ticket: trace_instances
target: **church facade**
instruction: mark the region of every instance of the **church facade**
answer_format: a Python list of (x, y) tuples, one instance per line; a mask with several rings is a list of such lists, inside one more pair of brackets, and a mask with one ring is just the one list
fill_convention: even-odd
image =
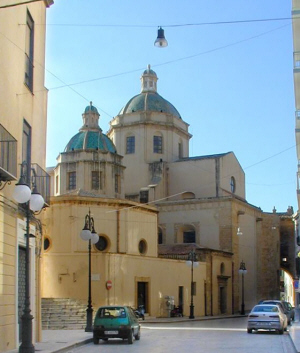
[[(259, 208), (247, 203), (245, 195), (245, 174), (233, 152), (222, 153), (215, 155), (189, 157), (189, 141), (191, 137), (186, 124), (174, 106), (157, 93), (157, 74), (148, 66), (141, 76), (142, 86), (141, 93), (130, 99), (111, 123), (107, 135), (103, 134), (99, 124), (99, 113), (92, 103), (83, 112), (83, 125), (77, 134), (68, 142), (64, 151), (58, 157), (56, 167), (50, 171), (52, 178), (52, 191), (51, 206), (44, 215), (46, 247), (43, 256), (43, 297), (77, 298), (85, 302), (87, 297), (88, 257), (87, 243), (79, 237), (86, 215), (91, 213), (99, 240), (92, 247), (92, 298), (94, 306), (109, 304), (123, 304), (135, 307), (142, 303), (150, 316), (167, 316), (170, 302), (182, 307), (184, 315), (189, 315), (190, 300), (194, 300), (196, 316), (239, 313), (242, 299), (242, 288), (239, 270), (241, 263), (245, 263), (247, 268), (245, 287), (245, 305), (248, 310), (260, 299), (279, 297), (280, 264), (279, 257), (279, 218), (276, 213), (265, 213)], [(187, 266), (193, 254), (195, 269)]]

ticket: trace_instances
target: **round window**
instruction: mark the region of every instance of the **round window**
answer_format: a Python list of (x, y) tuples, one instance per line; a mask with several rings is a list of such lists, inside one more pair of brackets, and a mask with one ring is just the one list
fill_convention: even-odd
[(44, 240), (44, 246), (43, 244), (44, 248), (44, 251), (46, 251), (50, 248), (51, 242), (50, 244), (50, 239), (47, 237), (45, 237)]
[(147, 250), (147, 244), (145, 240), (141, 240), (139, 243), (139, 246), (138, 246), (140, 254), (145, 254)]
[(106, 250), (108, 246), (108, 242), (107, 238), (101, 235), (100, 234), (98, 242), (95, 245), (96, 249), (100, 251), (102, 251)]

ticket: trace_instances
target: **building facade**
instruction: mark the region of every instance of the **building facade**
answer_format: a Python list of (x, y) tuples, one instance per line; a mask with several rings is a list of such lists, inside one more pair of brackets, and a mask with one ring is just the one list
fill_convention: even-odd
[[(91, 248), (92, 280), (92, 298), (94, 306), (123, 303), (136, 308), (142, 302), (146, 312), (156, 316), (168, 316), (166, 297), (174, 297), (177, 303), (178, 286), (182, 288), (181, 298), (182, 306), (187, 314), (189, 306), (190, 292), (190, 269), (186, 265), (187, 255), (175, 260), (158, 256), (157, 237), (157, 208), (152, 206), (124, 199), (124, 167), (120, 156), (111, 140), (104, 134), (98, 124), (99, 114), (96, 108), (90, 104), (83, 113), (83, 126), (76, 135), (71, 138), (64, 151), (58, 156), (56, 167), (51, 170), (53, 195), (50, 208), (44, 213), (43, 222), (45, 226), (45, 242), (43, 258), (43, 284), (42, 297), (47, 298), (73, 298), (85, 302), (87, 297), (88, 279), (88, 244), (79, 237), (87, 213), (92, 214), (94, 227), (100, 238)], [(199, 261), (199, 267), (195, 273), (195, 283), (204, 283), (207, 274), (205, 261)], [(204, 289), (200, 284), (196, 297), (201, 304), (196, 306), (196, 315), (204, 315)], [(230, 298), (229, 294), (228, 306), (230, 311)], [(111, 283), (111, 287), (107, 288), (107, 283)]]
[[(245, 174), (233, 152), (227, 152), (214, 155), (189, 157), (189, 146), (190, 136), (187, 124), (173, 105), (157, 93), (157, 74), (148, 66), (141, 76), (142, 92), (131, 99), (111, 122), (108, 134), (104, 135), (98, 124), (100, 118), (97, 110), (91, 103), (83, 113), (83, 125), (77, 134), (68, 142), (64, 151), (58, 157), (56, 167), (51, 170), (53, 195), (50, 208), (44, 214), (45, 234), (47, 242), (43, 258), (43, 297), (66, 298), (73, 296), (83, 302), (87, 299), (88, 259), (87, 244), (79, 238), (86, 213), (91, 212), (95, 221), (95, 229), (101, 239), (92, 246), (92, 291), (93, 305), (116, 304), (139, 305), (141, 295), (147, 312), (151, 316), (165, 316), (166, 297), (174, 299), (174, 304), (182, 307), (184, 315), (189, 315), (190, 299), (194, 298), (196, 316), (239, 313), (242, 303), (242, 281), (239, 270), (242, 263), (246, 263), (247, 273), (245, 280), (245, 306), (247, 311), (261, 299), (280, 297), (280, 217), (276, 212), (268, 213), (246, 202)], [(193, 282), (191, 286), (191, 269), (186, 264), (192, 253), (196, 254), (199, 265), (194, 272)], [(108, 290), (106, 285), (109, 281), (112, 287)]]
[[(233, 312), (237, 312), (241, 305), (241, 280), (238, 275), (241, 262), (245, 262), (248, 270), (246, 283), (246, 308), (250, 308), (261, 299), (268, 297), (279, 297), (280, 269), (280, 246), (279, 217), (274, 213), (265, 213), (259, 208), (246, 203), (245, 174), (233, 152), (222, 153), (215, 155), (189, 157), (188, 145), (190, 137), (187, 124), (173, 105), (157, 93), (157, 74), (148, 66), (141, 76), (141, 92), (129, 100), (110, 124), (108, 135), (124, 156), (125, 174), (125, 197), (132, 200), (155, 204), (159, 211), (158, 221), (159, 233), (159, 243), (167, 245), (193, 243), (205, 248), (232, 253), (232, 260), (230, 280), (232, 282)], [(206, 312), (216, 314), (207, 300)], [(139, 162), (139, 173), (136, 173), (135, 160)], [(265, 259), (266, 254), (272, 259), (272, 262)]]
[(295, 254), (296, 262), (297, 266), (295, 279), (296, 303), (300, 305), (300, 294), (299, 285), (300, 269), (299, 265), (300, 239), (299, 221), (300, 199), (300, 183), (299, 185), (300, 177), (300, 166), (299, 162), (300, 158), (300, 41), (299, 37), (300, 31), (300, 25), (299, 21), (300, 15), (300, 0), (292, 0), (292, 17), (293, 39), (293, 69), (294, 85), (295, 107), (295, 127), (296, 147), (296, 151), (298, 160), (297, 175), (297, 191), (298, 209), (294, 217), (296, 234), (295, 239), (295, 243), (296, 249)]
[[(23, 5), (21, 1), (2, 1), (0, 12), (0, 50), (1, 54), (0, 65), (0, 202), (0, 268), (0, 286), (1, 290), (0, 301), (0, 353), (17, 348), (22, 340), (22, 324), (21, 318), (24, 308), (25, 294), (26, 230), (26, 217), (23, 209), (13, 199), (14, 182), (20, 178), (21, 166), (26, 180), (30, 185), (31, 177), (34, 177), (37, 188), (47, 203), (47, 174), (45, 173), (47, 108), (47, 90), (44, 86), (45, 46), (45, 35), (46, 27), (34, 25), (46, 22), (46, 8), (53, 4), (53, 0), (46, 0)], [(40, 258), (42, 239), (42, 225), (37, 216), (30, 213), (30, 233), (36, 236), (30, 239), (29, 261), (31, 310), (33, 327), (32, 342), (39, 341), (40, 335)]]

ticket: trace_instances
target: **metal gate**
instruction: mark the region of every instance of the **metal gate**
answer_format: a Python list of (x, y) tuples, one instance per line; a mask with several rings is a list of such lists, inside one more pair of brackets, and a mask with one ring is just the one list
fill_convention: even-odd
[(19, 340), (21, 343), (22, 333), (22, 322), (21, 318), (23, 314), (24, 309), (25, 297), (25, 268), (26, 260), (25, 262), (26, 253), (26, 249), (22, 247), (19, 247), (18, 262), (18, 314), (19, 334)]

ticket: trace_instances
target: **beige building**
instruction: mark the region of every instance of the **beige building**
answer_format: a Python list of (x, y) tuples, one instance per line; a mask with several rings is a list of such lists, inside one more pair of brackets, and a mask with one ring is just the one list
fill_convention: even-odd
[[(157, 74), (148, 66), (141, 76), (141, 93), (131, 98), (112, 121), (108, 135), (115, 144), (120, 154), (124, 155), (123, 161), (126, 168), (124, 175), (125, 179), (125, 197), (132, 200), (155, 204), (159, 211), (158, 221), (159, 233), (159, 243), (168, 245), (177, 244), (194, 243), (204, 248), (232, 253), (232, 257), (227, 284), (221, 281), (210, 291), (219, 304), (212, 310), (208, 291), (206, 297), (206, 312), (215, 314), (220, 312), (223, 307), (222, 301), (227, 290), (231, 285), (233, 290), (232, 311), (237, 312), (241, 306), (241, 280), (238, 273), (241, 262), (245, 261), (248, 272), (245, 283), (245, 308), (250, 309), (257, 301), (266, 297), (279, 297), (280, 262), (279, 245), (279, 217), (274, 213), (269, 214), (246, 202), (245, 174), (233, 152), (223, 153), (216, 155), (189, 157), (189, 140), (191, 136), (188, 131), (188, 126), (174, 106), (157, 93)], [(139, 169), (137, 174), (136, 161), (138, 161)], [(208, 290), (209, 286), (202, 284)]]
[[(45, 46), (45, 26), (35, 26), (46, 22), (46, 8), (53, 4), (53, 0), (46, 0), (21, 5), (21, 1), (1, 1), (0, 18), (0, 50), (1, 54), (0, 79), (0, 230), (0, 352), (4, 352), (18, 347), (21, 341), (21, 317), (23, 313), (25, 296), (25, 247), (26, 217), (22, 208), (12, 198), (15, 183), (20, 177), (20, 165), (26, 163), (26, 177), (35, 176), (36, 186), (47, 202), (47, 186), (45, 168), (46, 147), (47, 101), (47, 90), (44, 86)], [(33, 318), (33, 342), (40, 340), (40, 259), (42, 228), (38, 217), (30, 214), (30, 233), (37, 237), (30, 239), (29, 259), (31, 312)]]
[[(43, 259), (43, 297), (79, 299), (82, 303), (86, 302), (88, 293), (88, 245), (79, 236), (87, 214), (92, 214), (96, 231), (101, 238), (91, 247), (92, 267), (92, 301), (94, 307), (105, 304), (126, 304), (135, 307), (142, 302), (148, 315), (165, 316), (169, 314), (166, 305), (170, 301), (182, 307), (184, 315), (188, 317), (192, 298), (196, 316), (238, 313), (242, 304), (242, 283), (239, 269), (242, 262), (246, 264), (247, 272), (245, 279), (245, 306), (247, 311), (261, 299), (279, 297), (280, 266), (279, 241), (279, 216), (275, 213), (264, 213), (261, 209), (247, 203), (245, 193), (245, 174), (233, 152), (207, 156), (189, 157), (189, 139), (188, 124), (184, 122), (176, 108), (157, 93), (157, 74), (149, 67), (143, 72), (141, 93), (132, 98), (112, 121), (108, 135), (104, 135), (99, 125), (99, 113), (92, 104), (86, 108), (82, 116), (83, 124), (79, 131), (67, 144), (65, 149), (57, 159), (57, 166), (51, 170), (53, 196), (44, 218), (46, 243)], [(193, 268), (193, 287), (191, 269), (186, 262), (193, 251), (197, 255), (198, 267)], [(111, 289), (106, 288), (108, 283), (112, 285)]]
[(296, 148), (297, 156), (298, 160), (297, 173), (297, 191), (298, 209), (294, 217), (295, 221), (296, 236), (296, 240), (295, 244), (296, 250), (295, 254), (297, 267), (295, 275), (296, 283), (296, 292), (297, 294), (296, 303), (300, 305), (300, 291), (299, 287), (300, 267), (299, 253), (300, 251), (300, 232), (299, 228), (300, 220), (299, 222), (300, 199), (300, 166), (299, 162), (300, 158), (300, 41), (299, 37), (300, 33), (300, 25), (299, 21), (300, 15), (300, 0), (292, 0), (293, 36), (293, 45), (294, 49), (293, 56), (294, 54), (293, 63), (294, 88), (295, 102), (295, 126)]
[[(87, 301), (88, 278), (88, 243), (80, 238), (86, 215), (91, 213), (95, 229), (100, 238), (91, 248), (92, 280), (92, 300), (95, 307), (106, 304), (126, 304), (136, 308), (142, 302), (147, 313), (157, 316), (168, 316), (167, 297), (172, 297), (178, 302), (178, 287), (182, 288), (182, 305), (188, 315), (190, 295), (190, 268), (186, 265), (187, 253), (177, 260), (158, 257), (157, 236), (157, 211), (156, 207), (124, 199), (124, 168), (121, 156), (117, 154), (114, 144), (102, 131), (98, 124), (99, 114), (96, 108), (90, 104), (83, 113), (83, 125), (75, 136), (70, 139), (64, 151), (57, 157), (57, 165), (51, 172), (54, 195), (51, 199), (51, 206), (43, 216), (45, 240), (43, 263), (43, 284), (42, 297), (47, 298), (68, 298), (79, 299), (83, 303)], [(200, 301), (195, 310), (196, 315), (204, 315), (204, 289), (202, 285), (206, 280), (207, 272), (206, 263), (202, 258), (195, 273), (194, 281), (199, 284), (195, 300)], [(109, 282), (113, 285), (110, 289), (106, 288)]]

